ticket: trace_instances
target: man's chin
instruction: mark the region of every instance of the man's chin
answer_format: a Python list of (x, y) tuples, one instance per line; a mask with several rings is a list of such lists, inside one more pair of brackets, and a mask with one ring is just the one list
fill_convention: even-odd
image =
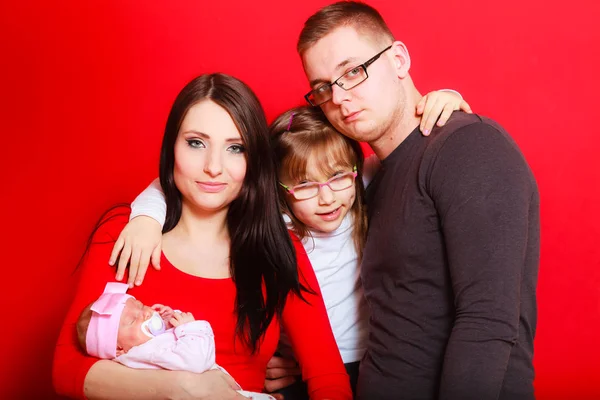
[(362, 128), (356, 123), (350, 126), (346, 126), (342, 133), (346, 136), (357, 141), (367, 141), (370, 135), (371, 131), (367, 129)]

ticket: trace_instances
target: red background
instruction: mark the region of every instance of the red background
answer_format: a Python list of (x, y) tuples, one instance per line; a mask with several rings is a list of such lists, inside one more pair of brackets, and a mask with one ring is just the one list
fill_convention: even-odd
[[(129, 201), (156, 176), (160, 142), (169, 107), (177, 93), (194, 75), (221, 70), (245, 80), (260, 96), (270, 121), (279, 112), (300, 103), (307, 86), (294, 45), (304, 20), (327, 1), (268, 2), (176, 1), (129, 2), (4, 2), (0, 7), (0, 54), (2, 146), (2, 252), (4, 273), (2, 299), (4, 319), (0, 398), (53, 398), (50, 373), (53, 347), (75, 283), (71, 274), (93, 224), (104, 209), (117, 202)], [(542, 251), (539, 280), (539, 320), (535, 353), (537, 395), (539, 399), (600, 398), (600, 250), (600, 174), (597, 131), (599, 50), (598, 7), (593, 0), (572, 0), (568, 2), (508, 0), (497, 2), (475, 0), (449, 1), (445, 0), (389, 2), (370, 2), (383, 13), (397, 38), (406, 43), (413, 59), (412, 76), (422, 92), (447, 87), (458, 89), (477, 112), (499, 120), (518, 141), (537, 178), (542, 200)]]

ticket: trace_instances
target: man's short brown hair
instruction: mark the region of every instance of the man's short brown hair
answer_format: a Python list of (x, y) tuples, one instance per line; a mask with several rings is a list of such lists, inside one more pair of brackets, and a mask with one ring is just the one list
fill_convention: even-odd
[(377, 43), (388, 45), (394, 40), (394, 37), (384, 20), (377, 10), (370, 6), (361, 2), (353, 1), (340, 1), (321, 9), (311, 16), (305, 23), (300, 35), (297, 45), (297, 51), (302, 56), (304, 52), (325, 36), (340, 27), (349, 26), (364, 34)]

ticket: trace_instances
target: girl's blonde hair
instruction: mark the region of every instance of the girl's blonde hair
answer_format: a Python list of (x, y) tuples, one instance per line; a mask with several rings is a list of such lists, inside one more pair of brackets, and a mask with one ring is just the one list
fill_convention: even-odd
[[(326, 176), (330, 176), (339, 171), (340, 167), (350, 170), (356, 166), (358, 174), (355, 181), (356, 194), (354, 203), (350, 211), (354, 221), (354, 228), (353, 237), (359, 260), (362, 259), (362, 252), (365, 242), (367, 227), (367, 221), (364, 200), (364, 187), (362, 177), (364, 157), (359, 143), (342, 135), (331, 125), (319, 108), (305, 106), (300, 106), (287, 111), (277, 117), (270, 127), (272, 145), (279, 179), (284, 175), (288, 177), (293, 181), (298, 182), (307, 178), (307, 167), (309, 162), (315, 162), (317, 168)], [(290, 217), (293, 231), (302, 239), (310, 235), (310, 229), (294, 215), (286, 200), (287, 192), (278, 184), (280, 192), (280, 202), (282, 211)]]

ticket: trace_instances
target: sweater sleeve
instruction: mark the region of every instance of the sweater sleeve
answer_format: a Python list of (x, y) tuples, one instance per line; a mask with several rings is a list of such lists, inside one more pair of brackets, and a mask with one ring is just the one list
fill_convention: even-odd
[(512, 348), (517, 339), (519, 326), (521, 285), (528, 240), (529, 224), (528, 218), (531, 208), (536, 206), (534, 198), (537, 192), (535, 181), (527, 164), (514, 142), (493, 125), (479, 122), (461, 128), (448, 136), (441, 146), (430, 167), (429, 190), (439, 214), (447, 253), (451, 283), (454, 295), (455, 319), (445, 354), (439, 393), (441, 399), (498, 399)]
[(334, 338), (316, 277), (304, 248), (298, 239), (294, 237), (293, 241), (296, 249), (299, 277), (302, 284), (310, 288), (315, 294), (303, 292), (302, 294), (306, 302), (295, 295), (290, 295), (286, 303), (282, 318), (282, 323), (301, 368), (303, 378), (307, 383), (310, 400), (328, 399), (333, 400), (339, 400), (352, 399), (352, 394), (347, 374)]
[(85, 354), (79, 345), (76, 332), (76, 323), (82, 310), (101, 295), (107, 282), (114, 281), (115, 270), (108, 265), (108, 261), (113, 245), (121, 231), (127, 223), (129, 212), (128, 206), (113, 211), (104, 218), (103, 222), (93, 236), (91, 244), (78, 271), (80, 278), (75, 295), (62, 326), (55, 349), (53, 364), (53, 385), (58, 394), (72, 398), (85, 398), (83, 390), (86, 376), (89, 370), (98, 359)]
[(138, 195), (131, 205), (131, 211), (130, 220), (141, 215), (148, 216), (156, 220), (163, 227), (166, 217), (166, 203), (164, 193), (160, 184), (159, 178), (156, 178), (143, 192)]

